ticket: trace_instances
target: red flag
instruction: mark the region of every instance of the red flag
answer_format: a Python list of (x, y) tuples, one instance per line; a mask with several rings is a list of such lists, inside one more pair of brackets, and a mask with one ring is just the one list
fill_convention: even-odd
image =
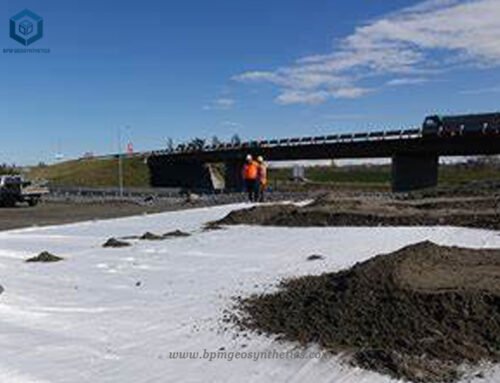
[(132, 155), (134, 152), (133, 145), (130, 141), (127, 145), (127, 153), (128, 155)]

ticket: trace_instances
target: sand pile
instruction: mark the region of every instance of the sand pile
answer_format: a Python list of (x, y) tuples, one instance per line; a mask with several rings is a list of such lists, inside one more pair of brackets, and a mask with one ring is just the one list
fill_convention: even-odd
[(500, 250), (477, 250), (438, 246), (428, 241), (406, 247), (391, 254), (378, 256), (344, 271), (283, 281), (277, 293), (240, 298), (235, 320), (241, 328), (279, 335), (280, 339), (299, 342), (304, 345), (313, 342), (334, 353), (345, 353), (351, 362), (361, 367), (416, 382), (449, 382), (459, 380), (463, 365), (477, 364), (482, 361), (498, 361), (500, 354)]

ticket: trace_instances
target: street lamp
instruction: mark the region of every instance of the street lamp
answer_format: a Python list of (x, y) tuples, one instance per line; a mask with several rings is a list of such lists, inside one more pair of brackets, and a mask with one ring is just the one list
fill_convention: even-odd
[[(121, 198), (123, 197), (124, 185), (123, 173), (122, 146), (121, 131), (122, 127), (118, 127), (118, 168), (119, 190), (119, 194)], [(131, 128), (128, 126), (124, 128), (128, 130)]]

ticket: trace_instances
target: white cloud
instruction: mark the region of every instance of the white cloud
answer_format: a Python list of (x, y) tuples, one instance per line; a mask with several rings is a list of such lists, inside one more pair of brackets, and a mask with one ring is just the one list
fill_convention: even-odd
[(235, 104), (235, 100), (230, 98), (219, 98), (214, 100), (209, 104), (204, 106), (203, 109), (206, 110), (227, 110), (231, 109), (234, 105)]
[(280, 104), (285, 105), (301, 103), (302, 104), (318, 104), (323, 102), (329, 98), (328, 92), (323, 91), (313, 92), (297, 90), (284, 90), (275, 100)]
[(357, 87), (342, 87), (344, 88), (339, 88), (332, 91), (331, 95), (336, 98), (347, 98), (347, 99), (360, 97), (370, 92), (371, 90), (372, 89)]
[(467, 95), (475, 95), (491, 93), (500, 93), (500, 86), (495, 86), (497, 87), (489, 87), (476, 89), (464, 90), (459, 92), (460, 94)]
[(342, 121), (357, 120), (365, 118), (367, 118), (367, 116), (363, 114), (357, 114), (351, 113), (353, 114), (328, 114), (321, 116), (322, 120), (329, 121)]
[(244, 127), (242, 123), (231, 121), (224, 121), (220, 124), (224, 127), (236, 129), (238, 128), (242, 128)]
[(333, 88), (329, 91), (322, 90), (318, 91), (303, 90), (287, 89), (283, 90), (281, 94), (276, 98), (276, 102), (283, 105), (298, 104), (309, 104), (311, 105), (320, 104), (331, 98), (337, 98), (352, 99), (357, 98), (371, 91), (372, 89), (346, 86), (342, 88)]
[(412, 78), (410, 77), (405, 77), (403, 78), (395, 78), (388, 81), (387, 81), (386, 85), (391, 86), (416, 85), (421, 84), (428, 82), (429, 80), (425, 78), (419, 77)]
[(304, 57), (298, 60), (294, 64), (271, 71), (253, 71), (244, 73), (234, 77), (237, 81), (250, 83), (261, 82), (270, 83), (281, 89), (276, 101), (282, 104), (300, 103), (313, 104), (323, 102), (331, 98), (358, 98), (370, 91), (362, 85), (364, 79), (383, 77), (388, 86), (419, 84), (429, 80), (428, 76), (460, 66), (474, 66), (479, 68), (500, 66), (500, 0), (429, 0), (414, 6), (397, 11), (359, 27), (353, 33), (342, 40), (333, 51), (327, 54)]

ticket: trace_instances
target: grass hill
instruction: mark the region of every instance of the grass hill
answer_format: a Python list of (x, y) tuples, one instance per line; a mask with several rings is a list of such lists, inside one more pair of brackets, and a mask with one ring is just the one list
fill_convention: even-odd
[[(47, 179), (52, 185), (69, 186), (94, 187), (113, 187), (119, 185), (118, 172), (118, 159), (78, 159), (59, 163), (52, 165), (43, 165), (34, 167), (27, 173), (27, 177), (32, 180), (39, 179)], [(123, 158), (123, 174), (125, 187), (148, 187), (150, 182), (149, 170), (143, 159), (139, 158)]]
[[(46, 179), (53, 185), (91, 187), (114, 187), (118, 185), (118, 159), (79, 159), (46, 166), (38, 166), (31, 168), (27, 175), (29, 179)], [(386, 190), (390, 189), (391, 169), (389, 165), (361, 165), (344, 167), (328, 166), (319, 166), (306, 169), (306, 177), (311, 183), (300, 186), (309, 189), (328, 185), (344, 188)], [(466, 164), (441, 165), (439, 169), (439, 185), (454, 185), (466, 182), (485, 180), (500, 180), (500, 164), (494, 163), (471, 162)], [(150, 170), (142, 158), (123, 158), (124, 187), (150, 187)], [(292, 172), (289, 168), (269, 170), (270, 185), (286, 189)]]

